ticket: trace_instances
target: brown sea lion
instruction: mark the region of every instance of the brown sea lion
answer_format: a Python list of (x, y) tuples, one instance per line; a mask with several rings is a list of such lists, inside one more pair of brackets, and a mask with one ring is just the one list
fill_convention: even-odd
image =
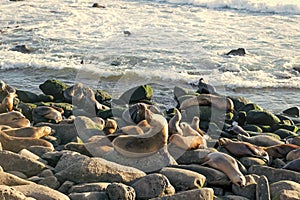
[(291, 141), (291, 144), (294, 144), (300, 146), (300, 136), (298, 136), (294, 137)]
[[(53, 133), (53, 130), (48, 126), (43, 126), (39, 127), (33, 127), (15, 128), (7, 129), (3, 130), (2, 128), (2, 131), (6, 133), (7, 135), (17, 137), (25, 137), (40, 138), (49, 135)], [(1, 125), (0, 128), (1, 129)]]
[(288, 153), (293, 150), (298, 149), (300, 148), (300, 146), (295, 145), (291, 144), (277, 144), (279, 145), (275, 145), (267, 147), (263, 147), (263, 149), (270, 155), (268, 156), (272, 156), (275, 160), (275, 158), (285, 158)]
[(52, 107), (48, 106), (39, 106), (35, 108), (34, 108), (32, 112), (32, 116), (34, 123), (43, 122), (52, 122), (59, 123), (61, 120), (62, 122), (62, 112), (61, 110), (59, 111), (56, 109)]
[(284, 166), (283, 167), (282, 169), (286, 169), (298, 172), (300, 172), (300, 158), (293, 160), (289, 162)]
[(286, 160), (291, 161), (292, 160), (299, 159), (300, 157), (300, 148), (296, 149), (295, 149), (289, 152), (286, 157)]
[(0, 114), (0, 125), (6, 125), (11, 127), (12, 128), (16, 128), (29, 127), (30, 125), (30, 121), (27, 119), (25, 117), (21, 112), (16, 111), (13, 111), (9, 112)]
[(248, 156), (260, 158), (266, 160), (266, 161), (268, 164), (270, 160), (267, 152), (263, 150), (263, 148), (249, 143), (247, 142), (233, 141), (227, 138), (220, 138), (218, 142), (219, 146), (223, 147), (227, 150), (233, 155), (239, 157), (244, 157)]
[(250, 136), (248, 132), (243, 129), (243, 128), (236, 124), (234, 124), (225, 131), (227, 131), (232, 134), (235, 135), (240, 135), (238, 134), (242, 135), (250, 137), (248, 136)]
[(145, 120), (145, 110), (148, 109), (152, 112), (156, 114), (160, 114), (160, 110), (155, 106), (154, 105), (150, 105), (143, 103), (137, 103), (132, 105), (122, 113), (122, 119), (127, 122), (131, 124), (138, 124), (140, 121)]
[(193, 135), (185, 136), (177, 134), (173, 134), (169, 139), (169, 142), (174, 144), (178, 147), (185, 150), (192, 150), (202, 148), (207, 148), (207, 144), (205, 139), (202, 136), (198, 135)]
[(167, 144), (168, 136), (168, 123), (166, 119), (162, 115), (158, 114), (154, 114), (154, 113), (147, 109), (145, 111), (145, 117), (151, 127), (149, 131), (142, 135), (136, 135), (138, 136), (130, 135), (124, 135), (120, 136), (113, 140), (112, 144), (115, 150), (124, 156), (127, 157), (137, 158), (142, 157), (149, 156), (157, 152), (162, 148), (166, 148)]
[(85, 88), (83, 91), (84, 95), (83, 102), (84, 100), (84, 105), (83, 109), (88, 112), (92, 112), (92, 113), (99, 110), (102, 111), (102, 110), (106, 110), (110, 109), (110, 108), (100, 103), (96, 100), (95, 95), (92, 89), (88, 88)]
[(201, 136), (200, 134), (187, 123), (186, 122), (182, 122), (181, 124), (180, 122), (180, 127), (182, 131), (184, 137), (185, 136)]
[(14, 93), (8, 93), (6, 97), (3, 99), (1, 104), (0, 105), (0, 113), (9, 112), (7, 111), (12, 111), (13, 109), (14, 98), (18, 96)]
[[(198, 116), (194, 116), (190, 125), (193, 129), (197, 131), (201, 136), (205, 136), (207, 134), (202, 130), (201, 130), (199, 126), (200, 122), (200, 120)], [(208, 134), (207, 136), (209, 137)]]
[(238, 165), (235, 159), (229, 155), (224, 153), (218, 152), (212, 152), (214, 153), (209, 153), (205, 158), (206, 161), (201, 165), (207, 165), (211, 167), (221, 171), (226, 174), (229, 179), (230, 179), (232, 183), (238, 186), (243, 187), (246, 185), (246, 180), (244, 176), (239, 169)]
[(169, 120), (168, 124), (169, 132), (169, 136), (171, 136), (173, 134), (177, 134), (181, 135), (183, 134), (179, 124), (180, 124), (180, 122), (182, 118), (182, 116), (179, 110), (175, 108), (174, 107), (175, 113), (175, 115)]
[(76, 84), (70, 87), (65, 90), (64, 91), (63, 96), (64, 94), (64, 100), (65, 98), (66, 102), (71, 103), (74, 105), (75, 105), (80, 108), (83, 106), (81, 105), (80, 107), (80, 104), (84, 96), (83, 91), (83, 84), (81, 83), (76, 83)]
[(211, 94), (201, 94), (201, 95), (190, 98), (183, 101), (180, 106), (180, 110), (184, 110), (189, 107), (194, 106), (212, 106), (216, 108), (221, 110), (228, 111), (232, 112), (234, 110), (234, 106), (233, 101), (229, 98), (224, 97)]
[(283, 144), (283, 142), (276, 138), (268, 135), (259, 135), (248, 137), (244, 135), (239, 134), (238, 136), (237, 134), (237, 139), (241, 141), (248, 142), (252, 144), (254, 144), (258, 146), (266, 147), (275, 145), (279, 144)]
[(26, 137), (13, 137), (8, 135), (2, 131), (0, 131), (0, 141), (2, 145), (3, 150), (6, 150), (11, 151), (17, 153), (21, 150), (23, 149), (27, 149), (31, 146), (41, 146), (50, 148), (54, 150), (53, 145), (49, 142), (45, 140), (41, 139)]
[(115, 133), (118, 127), (118, 126), (117, 122), (113, 119), (106, 119), (104, 128), (103, 129), (103, 130), (105, 134), (105, 135), (109, 135)]

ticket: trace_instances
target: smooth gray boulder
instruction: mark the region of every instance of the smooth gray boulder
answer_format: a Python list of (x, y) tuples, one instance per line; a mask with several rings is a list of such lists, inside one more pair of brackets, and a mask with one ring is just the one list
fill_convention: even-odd
[(135, 200), (136, 196), (135, 190), (130, 186), (126, 185), (122, 183), (113, 183), (107, 186), (106, 192), (110, 200), (121, 200), (119, 199), (126, 200)]
[(173, 195), (161, 197), (153, 198), (150, 200), (191, 200), (198, 199), (213, 200), (214, 198), (214, 192), (212, 188), (202, 188), (200, 189), (196, 189), (180, 192)]

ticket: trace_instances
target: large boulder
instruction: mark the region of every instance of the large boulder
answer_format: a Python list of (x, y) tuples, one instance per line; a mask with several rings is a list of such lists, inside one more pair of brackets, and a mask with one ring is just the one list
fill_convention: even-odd
[(113, 183), (107, 186), (106, 192), (110, 200), (120, 200), (118, 199), (127, 200), (135, 200), (136, 196), (135, 190), (130, 186), (126, 185), (122, 183)]
[[(270, 187), (271, 195), (272, 199), (285, 199), (281, 197), (282, 193), (287, 193), (283, 196), (291, 196), (298, 197), (299, 200), (300, 194), (300, 184), (296, 182), (293, 181), (283, 180), (271, 184)], [(288, 191), (293, 191), (297, 193), (292, 193), (292, 196), (290, 192), (285, 192)], [(285, 198), (288, 199), (294, 199), (292, 198)], [(296, 199), (298, 198), (293, 198)]]
[(272, 113), (268, 111), (262, 111), (252, 110), (247, 113), (247, 115), (246, 120), (247, 124), (262, 125), (267, 125), (271, 126), (280, 122), (280, 119)]
[(48, 95), (52, 95), (55, 99), (56, 100), (63, 100), (64, 98), (63, 94), (64, 90), (68, 88), (68, 86), (64, 83), (58, 80), (52, 79), (50, 79), (44, 82), (44, 83), (39, 85), (40, 90), (41, 89), (44, 94)]
[(29, 200), (29, 198), (28, 198), (22, 193), (18, 191), (11, 187), (3, 185), (0, 185), (0, 199), (7, 200), (5, 199), (12, 200), (27, 200), (27, 199)]
[(17, 90), (16, 93), (18, 96), (19, 100), (25, 103), (29, 103), (42, 102), (42, 101), (44, 102), (48, 102), (53, 101), (54, 97), (50, 95), (46, 95), (42, 94), (38, 95), (32, 92), (28, 91), (21, 90)]

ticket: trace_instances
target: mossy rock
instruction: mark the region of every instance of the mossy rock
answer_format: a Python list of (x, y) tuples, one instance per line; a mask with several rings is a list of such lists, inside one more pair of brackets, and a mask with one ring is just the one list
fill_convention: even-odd
[(292, 117), (297, 117), (295, 118), (300, 117), (300, 108), (296, 106), (294, 107), (292, 107), (287, 109), (282, 112), (282, 113)]
[(121, 95), (119, 99), (120, 99), (126, 102), (127, 103), (132, 104), (140, 102), (143, 100), (147, 100), (151, 101), (151, 99), (153, 95), (153, 90), (151, 86), (149, 85), (142, 85), (130, 89), (126, 91)]
[(112, 98), (112, 96), (107, 92), (103, 90), (98, 89), (94, 91), (96, 100), (101, 103), (106, 103), (106, 102), (111, 100)]
[(229, 98), (233, 101), (234, 107), (234, 108), (237, 112), (239, 110), (246, 105), (250, 103), (250, 102), (247, 98), (241, 97), (227, 97)]
[(281, 124), (290, 125), (294, 125), (294, 124), (293, 120), (286, 116), (282, 115), (275, 115), (280, 119), (281, 123)]
[(19, 100), (25, 103), (32, 103), (44, 101), (46, 102), (53, 101), (54, 99), (54, 97), (50, 95), (48, 95), (42, 94), (38, 95), (34, 93), (29, 91), (17, 90), (17, 92), (16, 92), (18, 96)]
[(33, 121), (32, 116), (32, 110), (37, 107), (37, 105), (30, 103), (25, 103), (21, 102), (18, 107), (19, 107), (21, 112), (26, 118), (32, 122)]
[(284, 129), (279, 129), (274, 132), (274, 133), (280, 137), (282, 139), (289, 137), (299, 136), (297, 134), (291, 131)]
[(42, 91), (43, 93), (47, 95), (51, 95), (53, 96), (55, 100), (61, 100), (61, 102), (64, 98), (63, 94), (64, 90), (68, 88), (68, 86), (64, 83), (58, 80), (54, 79), (50, 79), (46, 81), (43, 84), (39, 85), (39, 87)]
[(249, 103), (241, 107), (238, 111), (245, 111), (247, 113), (250, 111), (254, 110), (257, 111), (264, 111), (262, 110), (264, 109), (257, 104), (253, 103)]
[(277, 117), (272, 113), (268, 111), (262, 111), (254, 110), (250, 110), (247, 114), (246, 120), (247, 124), (262, 125), (267, 125), (271, 126), (277, 123), (280, 123), (280, 119)]
[(263, 131), (259, 126), (253, 125), (245, 125), (241, 127), (246, 131), (249, 131), (262, 133)]
[(244, 111), (239, 111), (237, 114), (235, 111), (234, 121), (239, 122), (237, 123), (241, 126), (245, 125), (247, 113)]
[(273, 132), (273, 128), (271, 126), (267, 125), (259, 125), (259, 126), (262, 130), (262, 132)]
[(62, 103), (46, 102), (38, 102), (40, 103), (35, 103), (35, 105), (40, 106), (54, 106), (60, 108), (62, 108), (64, 111), (63, 117), (64, 116), (67, 118), (73, 114), (73, 105), (68, 103)]
[(275, 131), (279, 129), (284, 129), (292, 132), (297, 133), (297, 132), (299, 129), (297, 126), (293, 125), (280, 124), (276, 124), (272, 126), (273, 131)]
[(123, 107), (117, 106), (115, 106), (111, 109), (103, 111), (99, 111), (97, 114), (97, 116), (103, 118), (101, 119), (116, 118), (122, 118), (122, 115), (123, 113), (126, 109)]

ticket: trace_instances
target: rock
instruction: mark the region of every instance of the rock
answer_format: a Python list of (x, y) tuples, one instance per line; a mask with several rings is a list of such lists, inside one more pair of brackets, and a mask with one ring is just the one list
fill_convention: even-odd
[(234, 49), (225, 54), (225, 55), (234, 56), (245, 56), (246, 52), (247, 51), (243, 48), (237, 48), (239, 49)]
[(189, 165), (185, 165), (171, 166), (173, 167), (185, 169), (189, 170), (194, 171), (205, 176), (206, 177), (206, 181), (208, 185), (220, 186), (224, 187), (225, 186), (229, 186), (231, 185), (230, 181), (226, 175), (222, 172), (218, 170), (212, 168), (199, 165), (195, 164), (191, 164)]
[(236, 195), (245, 197), (251, 200), (256, 200), (256, 186), (257, 184), (254, 178), (250, 175), (245, 175), (246, 183), (245, 187), (241, 187), (237, 186), (234, 184), (232, 184), (232, 192)]
[[(297, 159), (295, 159), (289, 162), (281, 168), (285, 169), (290, 170), (297, 172), (300, 172), (300, 158), (298, 155)], [(288, 158), (289, 153), (287, 156), (287, 160), (290, 160), (288, 159), (289, 157)]]
[(121, 95), (119, 99), (120, 99), (129, 104), (132, 104), (140, 102), (144, 100), (148, 100), (150, 101), (153, 95), (153, 90), (151, 86), (149, 85), (142, 85), (130, 89), (126, 91)]
[(277, 117), (272, 113), (268, 111), (262, 111), (252, 110), (247, 113), (247, 117), (246, 118), (247, 124), (262, 125), (269, 125), (271, 126), (275, 124), (280, 122), (280, 119)]
[(114, 150), (113, 150), (103, 155), (104, 160), (105, 159), (123, 165), (130, 166), (136, 168), (145, 172), (151, 172), (159, 170), (165, 166), (176, 165), (177, 163), (172, 156), (168, 153), (164, 152), (161, 150), (158, 152), (152, 155), (146, 157), (138, 158), (131, 158), (125, 157), (120, 154)]
[(256, 191), (256, 200), (271, 200), (270, 189), (268, 179), (263, 175), (257, 180)]
[(187, 200), (185, 199), (190, 200), (198, 199), (213, 200), (214, 198), (214, 193), (213, 189), (209, 188), (202, 188), (200, 189), (196, 189), (180, 192), (173, 195), (166, 196), (162, 197), (153, 198), (150, 200)]
[(51, 152), (53, 152), (53, 149), (48, 147), (38, 146), (32, 146), (28, 148), (29, 151), (35, 154), (40, 157), (46, 153)]
[[(17, 45), (9, 50), (14, 51), (16, 51), (22, 53), (30, 53), (34, 50), (26, 45)], [(15, 1), (20, 1), (18, 0), (12, 0)]]
[(38, 182), (38, 184), (46, 186), (53, 189), (58, 189), (60, 185), (60, 183), (55, 176), (49, 176), (47, 177), (46, 177), (42, 180)]
[(259, 126), (253, 125), (245, 125), (241, 127), (243, 128), (243, 129), (248, 132), (249, 131), (258, 133), (262, 133), (263, 132), (261, 128)]
[(295, 106), (296, 107), (292, 107), (287, 109), (283, 111), (282, 112), (282, 113), (287, 115), (293, 117), (299, 118), (300, 116), (300, 108)]
[(244, 197), (236, 195), (226, 195), (221, 198), (223, 200), (249, 200), (249, 198)]
[(107, 188), (111, 183), (105, 182), (97, 182), (93, 183), (87, 183), (75, 185), (70, 188), (69, 193), (77, 193), (92, 192), (96, 191), (105, 192)]
[(100, 181), (109, 182), (118, 182), (127, 183), (133, 181), (146, 175), (145, 173), (137, 169), (130, 167), (125, 166), (99, 158), (89, 158), (91, 159), (86, 159), (78, 161), (61, 171), (55, 174), (55, 175), (61, 182), (67, 180), (77, 183), (100, 182)]
[(42, 94), (38, 95), (34, 93), (29, 91), (17, 90), (16, 93), (18, 96), (19, 100), (25, 103), (32, 103), (44, 101), (45, 102), (49, 102), (53, 101), (54, 97), (50, 95), (46, 95)]
[(113, 183), (107, 186), (106, 192), (110, 200), (120, 200), (118, 199), (127, 200), (135, 200), (136, 194), (135, 195), (135, 190), (133, 188), (122, 183)]
[(9, 151), (0, 151), (0, 165), (4, 170), (5, 171), (19, 171), (25, 174), (30, 177), (39, 173), (44, 169), (46, 168), (45, 164), (42, 163), (38, 161), (30, 159), (29, 158), (22, 155), (17, 154)]
[(39, 87), (42, 91), (44, 94), (48, 95), (52, 95), (55, 99), (56, 100), (64, 100), (63, 91), (69, 87), (64, 83), (58, 80), (52, 79), (50, 79), (44, 82), (44, 83), (39, 85)]
[(68, 194), (68, 192), (70, 189), (74, 184), (73, 182), (69, 181), (65, 181), (57, 190), (62, 193), (64, 194)]
[(28, 198), (22, 193), (18, 191), (11, 187), (3, 185), (0, 185), (0, 199), (7, 200), (5, 199), (10, 200), (27, 200)]
[(66, 151), (52, 151), (54, 152), (49, 152), (42, 155), (42, 158), (48, 162), (48, 165), (53, 166), (51, 167), (55, 167), (57, 164), (57, 163), (62, 156), (65, 152)]
[(33, 109), (37, 107), (37, 105), (31, 103), (27, 103), (19, 102), (21, 103), (17, 106), (21, 109), (20, 110), (24, 116), (32, 122), (33, 121), (32, 114)]
[(266, 162), (263, 160), (259, 158), (249, 157), (243, 157), (238, 160), (247, 168), (247, 169), (253, 165), (266, 165)]
[(278, 193), (283, 190), (291, 190), (296, 191), (300, 193), (300, 184), (296, 182), (287, 180), (283, 180), (270, 184), (270, 189), (272, 200), (277, 194)]
[(32, 182), (22, 179), (12, 174), (11, 174), (4, 172), (0, 172), (0, 185), (4, 185), (11, 186), (20, 185), (31, 184)]
[[(87, 117), (83, 116), (78, 116), (77, 118), (76, 116), (74, 123), (76, 127), (78, 134), (78, 135), (83, 142), (87, 141), (90, 137), (97, 135), (105, 135), (103, 131), (102, 131), (104, 127), (105, 123), (105, 122), (103, 119), (99, 118), (93, 120)], [(97, 124), (94, 120), (97, 120), (98, 122)]]
[(238, 112), (243, 111), (247, 113), (252, 110), (260, 111), (264, 111), (262, 110), (264, 109), (257, 104), (253, 103), (249, 103), (243, 106), (237, 111), (240, 111)]
[(100, 8), (104, 8), (106, 7), (97, 3), (95, 3), (91, 6), (93, 7)]
[(300, 198), (300, 192), (292, 190), (280, 190), (274, 197), (273, 199), (276, 200), (299, 200)]
[(67, 118), (71, 116), (73, 114), (73, 110), (74, 108), (72, 104), (64, 102), (60, 103), (48, 102), (39, 102), (41, 103), (36, 103), (36, 105), (41, 106), (48, 106), (52, 107), (51, 106), (63, 109), (63, 116), (65, 116)]
[(175, 100), (179, 100), (177, 99), (182, 96), (191, 94), (191, 92), (186, 89), (181, 87), (175, 86), (174, 89), (174, 96)]
[(300, 182), (300, 173), (288, 170), (282, 169), (277, 169), (270, 167), (266, 166), (254, 165), (249, 168), (248, 173), (251, 174), (249, 173), (260, 175), (265, 175), (268, 179), (270, 183), (279, 182), (277, 181), (285, 180), (289, 180), (297, 182)]
[(297, 136), (297, 134), (291, 131), (284, 129), (279, 129), (274, 132), (274, 133), (280, 137), (282, 139), (284, 139), (291, 136), (294, 136), (292, 137)]
[(70, 199), (73, 200), (109, 200), (108, 196), (107, 196), (106, 192), (85, 192), (83, 193), (73, 193), (69, 194)]
[(47, 169), (45, 170), (44, 170), (37, 176), (42, 177), (46, 177), (53, 176), (54, 175), (52, 171), (53, 170)]
[(58, 172), (67, 169), (67, 168), (75, 163), (77, 163), (87, 159), (89, 159), (89, 157), (84, 155), (82, 155), (76, 152), (68, 151), (64, 151), (62, 155), (58, 161), (55, 167), (55, 172)]
[(105, 104), (106, 102), (111, 100), (112, 98), (112, 96), (107, 92), (103, 90), (97, 89), (95, 92), (95, 97), (98, 102), (102, 104)]
[(250, 102), (251, 101), (246, 98), (242, 97), (238, 96), (240, 97), (228, 97), (233, 101), (234, 107), (234, 108), (237, 112), (239, 110), (244, 106), (250, 103)]
[(40, 162), (46, 165), (47, 163), (47, 161), (42, 159), (42, 158), (37, 155), (26, 149), (22, 149), (19, 153), (19, 154), (28, 158), (32, 160)]
[(44, 179), (43, 177), (33, 176), (27, 179), (27, 180), (32, 182), (37, 183)]
[(185, 169), (175, 168), (168, 167), (164, 167), (160, 172), (162, 174), (166, 176), (170, 182), (174, 187), (177, 192), (180, 191), (184, 191), (193, 189), (202, 188), (204, 185), (206, 181), (206, 177), (196, 172)]
[(32, 197), (36, 199), (49, 200), (69, 200), (69, 197), (59, 192), (48, 187), (32, 183), (33, 184), (27, 185), (11, 186), (16, 190), (22, 192), (25, 196), (30, 197)]
[(157, 197), (162, 197), (167, 195), (171, 195), (175, 194), (175, 190), (173, 186), (170, 183), (166, 176), (157, 173), (153, 173), (143, 177), (135, 182), (135, 183), (131, 185), (134, 189), (135, 190), (137, 199), (144, 200)]

